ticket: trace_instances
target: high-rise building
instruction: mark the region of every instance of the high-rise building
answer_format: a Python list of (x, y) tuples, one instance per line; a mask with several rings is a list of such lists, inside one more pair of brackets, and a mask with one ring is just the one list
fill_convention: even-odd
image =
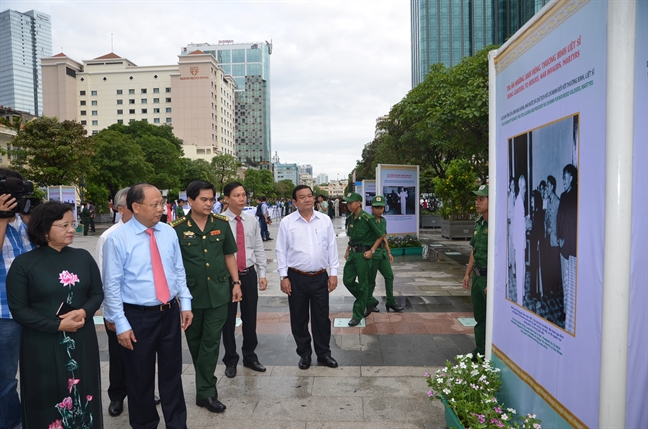
[(304, 174), (302, 173), (309, 174), (312, 178), (313, 174), (313, 168), (311, 164), (306, 164), (304, 165), (299, 165), (299, 173), (302, 174)]
[(41, 59), (52, 56), (52, 43), (51, 20), (49, 15), (33, 10), (23, 13), (11, 10), (6, 10), (0, 13), (0, 105), (38, 116), (43, 115)]
[(329, 183), (329, 178), (327, 173), (323, 172), (317, 176), (317, 183), (318, 185), (322, 184), (326, 184)]
[(234, 140), (234, 80), (219, 68), (213, 56), (197, 50), (185, 56), (179, 56), (178, 64), (157, 66), (138, 66), (131, 61), (112, 53), (80, 63), (62, 53), (42, 60), (44, 91), (44, 115), (79, 121), (91, 135), (115, 123), (127, 124), (131, 122), (143, 120), (156, 125), (168, 124), (173, 126), (174, 135), (183, 141), (184, 154), (186, 158), (211, 160), (213, 156), (220, 154), (236, 155)]
[(442, 63), (449, 67), (456, 65), (463, 57), (473, 55), (486, 46), (492, 44), (501, 45), (520, 28), (550, 0), (410, 0), (411, 14), (411, 39), (412, 87), (417, 86), (424, 78), (432, 64)]
[(232, 76), (236, 83), (235, 102), (235, 138), (238, 160), (249, 165), (258, 165), (262, 168), (270, 168), (271, 156), (271, 116), (270, 93), (270, 57), (273, 47), (272, 43), (267, 42), (247, 43), (235, 43), (231, 40), (222, 40), (217, 44), (203, 43), (199, 44), (190, 44), (181, 49), (181, 56), (197, 49), (212, 55), (217, 59), (219, 67), (227, 74)]
[(299, 179), (298, 167), (297, 164), (291, 163), (274, 163), (274, 172), (275, 182), (278, 182), (282, 180), (289, 180), (296, 186), (300, 184)]

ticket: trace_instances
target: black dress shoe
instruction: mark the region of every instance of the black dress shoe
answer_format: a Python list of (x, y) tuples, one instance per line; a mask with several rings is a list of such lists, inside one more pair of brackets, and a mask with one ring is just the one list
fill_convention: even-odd
[(302, 357), (299, 362), (298, 367), (303, 370), (309, 369), (311, 364), (311, 357), (309, 356), (304, 356), (306, 357)]
[(364, 315), (365, 318), (369, 316), (371, 314), (372, 310), (373, 307), (371, 307), (367, 306), (365, 310)]
[(108, 410), (109, 415), (115, 417), (120, 415), (123, 411), (123, 400), (119, 401), (111, 401), (109, 405)]
[(205, 407), (211, 412), (216, 413), (220, 413), (226, 410), (226, 406), (219, 401), (213, 397), (200, 400), (196, 400), (196, 405), (200, 407)]
[(154, 401), (155, 405), (159, 405), (161, 402), (160, 398), (158, 396), (154, 395)]
[(236, 376), (237, 372), (236, 366), (226, 366), (224, 373), (226, 377), (230, 378), (234, 378)]
[(326, 366), (330, 368), (337, 368), (338, 364), (336, 360), (329, 356), (327, 357), (320, 358), (318, 357), (317, 359), (318, 363)]
[(402, 306), (401, 308), (397, 303), (393, 305), (387, 304), (386, 305), (386, 309), (388, 313), (391, 309), (392, 310), (395, 312), (402, 312), (403, 310)]
[(258, 372), (265, 372), (266, 368), (261, 364), (258, 361), (254, 362), (247, 362), (243, 361), (243, 366)]
[(353, 317), (348, 323), (348, 327), (349, 326), (353, 327), (358, 325), (361, 322)]

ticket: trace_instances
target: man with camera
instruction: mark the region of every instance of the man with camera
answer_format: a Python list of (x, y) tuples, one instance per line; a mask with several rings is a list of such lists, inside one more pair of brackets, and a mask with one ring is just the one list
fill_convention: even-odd
[(18, 368), (21, 328), (13, 319), (7, 304), (6, 277), (13, 260), (19, 255), (35, 248), (29, 241), (27, 235), (27, 225), (29, 213), (32, 207), (38, 203), (37, 199), (24, 198), (33, 191), (33, 184), (25, 180), (21, 174), (5, 168), (0, 168), (0, 242), (2, 246), (3, 261), (0, 265), (0, 363), (0, 424), (1, 428), (18, 428), (22, 421), (20, 401), (17, 391), (17, 381), (16, 376)]

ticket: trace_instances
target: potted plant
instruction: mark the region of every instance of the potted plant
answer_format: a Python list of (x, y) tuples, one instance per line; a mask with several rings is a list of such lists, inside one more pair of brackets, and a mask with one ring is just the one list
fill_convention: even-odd
[(393, 255), (409, 255), (422, 254), (422, 243), (420, 239), (415, 235), (405, 235), (401, 236), (387, 236), (388, 243)]
[(507, 408), (496, 399), (495, 395), (501, 388), (500, 369), (492, 367), (490, 361), (484, 361), (479, 357), (475, 363), (472, 359), (474, 355), (470, 354), (456, 356), (457, 363), (446, 362), (445, 368), (438, 370), (435, 375), (425, 374), (428, 385), (433, 389), (428, 392), (428, 397), (432, 400), (437, 399), (443, 401), (446, 411), (446, 423), (449, 428), (513, 428), (536, 429), (541, 428), (540, 422), (534, 414), (519, 416), (513, 408)]
[(471, 163), (464, 159), (455, 159), (450, 162), (446, 170), (446, 178), (436, 177), (433, 180), (435, 187), (435, 194), (440, 201), (439, 211), (442, 218), (441, 227), (441, 236), (448, 238), (472, 238), (475, 216), (474, 197), (470, 192), (476, 188), (477, 176)]

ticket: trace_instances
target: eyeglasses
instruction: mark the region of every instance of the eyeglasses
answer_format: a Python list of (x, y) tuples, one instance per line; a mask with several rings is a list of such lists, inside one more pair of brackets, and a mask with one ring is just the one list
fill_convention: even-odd
[(66, 229), (70, 228), (75, 228), (77, 227), (77, 223), (75, 222), (71, 222), (73, 223), (54, 224), (51, 225), (54, 226), (60, 227)]
[(138, 204), (149, 207), (155, 210), (155, 209), (160, 208), (164, 208), (165, 206), (166, 205), (162, 202), (150, 204), (146, 204), (138, 202), (135, 202)]

